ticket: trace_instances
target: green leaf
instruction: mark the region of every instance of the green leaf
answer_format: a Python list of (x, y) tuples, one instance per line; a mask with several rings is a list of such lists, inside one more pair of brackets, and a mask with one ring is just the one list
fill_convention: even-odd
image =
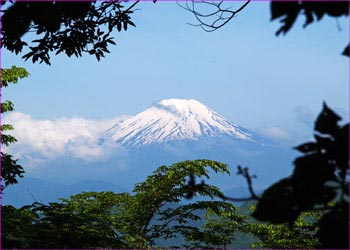
[(18, 81), (18, 79), (27, 77), (30, 75), (25, 69), (20, 67), (13, 66), (9, 69), (0, 69), (1, 73), (1, 83), (3, 87), (7, 87), (9, 83), (11, 83), (16, 84)]
[(6, 101), (1, 103), (1, 113), (5, 113), (11, 111), (15, 110), (14, 109), (14, 105), (11, 101), (7, 100)]
[(5, 124), (1, 125), (1, 131), (5, 131), (12, 130), (14, 129), (12, 125), (8, 124)]
[(1, 153), (1, 175), (4, 180), (5, 186), (6, 188), (8, 185), (12, 185), (18, 183), (17, 178), (22, 178), (24, 172), (23, 167), (18, 164), (17, 165), (17, 160), (12, 159), (13, 156), (8, 154)]
[(5, 134), (1, 134), (1, 144), (8, 146), (12, 143), (16, 142), (17, 141), (16, 138), (10, 135)]

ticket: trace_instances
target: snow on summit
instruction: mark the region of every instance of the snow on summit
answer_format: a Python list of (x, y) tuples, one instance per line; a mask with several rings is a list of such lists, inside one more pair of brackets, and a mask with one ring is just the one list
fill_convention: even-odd
[(142, 112), (120, 123), (103, 133), (103, 139), (111, 139), (122, 145), (129, 146), (140, 146), (153, 144), (157, 144), (173, 140), (198, 140), (202, 138), (211, 138), (224, 135), (234, 137), (235, 139), (252, 140), (252, 135), (244, 129), (233, 123), (227, 120), (222, 116), (201, 103), (193, 99), (167, 99), (161, 101)]

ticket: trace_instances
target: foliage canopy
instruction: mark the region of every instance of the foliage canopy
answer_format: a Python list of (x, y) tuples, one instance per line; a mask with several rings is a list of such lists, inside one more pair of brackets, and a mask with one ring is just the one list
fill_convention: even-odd
[[(47, 205), (37, 203), (17, 209), (10, 206), (4, 206), (2, 227), (6, 229), (3, 235), (3, 247), (8, 248), (18, 247), (41, 248), (94, 248), (98, 247), (119, 248), (146, 248), (154, 246), (157, 239), (162, 239), (166, 240), (177, 237), (182, 237), (188, 247), (192, 246), (202, 247), (225, 246), (231, 242), (236, 232), (242, 227), (245, 217), (238, 214), (234, 205), (221, 200), (211, 200), (216, 196), (224, 196), (217, 186), (205, 185), (199, 190), (192, 191), (195, 196), (199, 195), (203, 199), (186, 204), (180, 202), (187, 196), (189, 190), (186, 184), (190, 172), (194, 174), (199, 178), (209, 177), (209, 169), (222, 173), (229, 173), (226, 165), (222, 163), (208, 160), (196, 160), (177, 163), (170, 166), (161, 166), (143, 182), (136, 184), (132, 195), (127, 193), (93, 192), (83, 193), (72, 196), (68, 199), (61, 199), (61, 203), (51, 203)], [(200, 229), (195, 223), (201, 221), (205, 216), (206, 222)]]
[[(17, 164), (17, 160), (13, 159), (12, 155), (1, 152), (1, 190), (10, 185), (18, 183), (17, 178), (23, 177), (24, 171), (23, 167)], [(1, 81), (1, 89), (8, 87), (9, 83), (16, 84), (20, 78), (24, 78), (29, 76), (29, 73), (23, 68), (13, 66), (9, 69), (0, 69)], [(8, 131), (13, 130), (13, 126), (9, 124), (1, 124), (1, 144), (7, 146), (8, 146), (12, 143), (16, 142), (16, 138), (9, 134), (5, 134), (4, 131)], [(12, 102), (8, 100), (4, 101), (1, 100), (1, 114), (15, 110)]]
[[(21, 53), (24, 48), (28, 48), (30, 50), (21, 57), (26, 60), (31, 59), (33, 63), (38, 62), (50, 65), (50, 54), (53, 53), (57, 54), (64, 53), (69, 57), (73, 56), (80, 57), (85, 53), (96, 56), (97, 60), (109, 53), (108, 46), (111, 44), (116, 44), (112, 35), (113, 30), (122, 31), (127, 30), (130, 25), (135, 26), (130, 16), (133, 12), (133, 8), (139, 1), (132, 3), (129, 7), (125, 7), (126, 2), (118, 1), (16, 1), (3, 11), (1, 18), (2, 26), (1, 32), (2, 36), (1, 41), (1, 46), (17, 54)], [(29, 46), (23, 37), (28, 32), (35, 33), (34, 37)], [(6, 1), (2, 1), (2, 4), (8, 5)]]

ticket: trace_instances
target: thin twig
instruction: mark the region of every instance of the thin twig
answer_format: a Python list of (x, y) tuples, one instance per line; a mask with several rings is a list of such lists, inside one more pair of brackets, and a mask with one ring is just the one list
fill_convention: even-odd
[[(224, 26), (234, 17), (248, 5), (251, 0), (246, 1), (242, 6), (235, 10), (232, 10), (232, 6), (228, 8), (224, 8), (221, 6), (224, 1), (217, 2), (213, 1), (207, 1), (197, 2), (192, 0), (190, 5), (188, 0), (185, 5), (179, 4), (178, 0), (177, 2), (178, 6), (192, 13), (194, 16), (198, 23), (194, 24), (188, 23), (192, 26), (198, 26), (207, 32), (212, 32)], [(196, 9), (196, 4), (208, 5), (215, 8), (212, 12), (208, 14), (202, 13)], [(210, 18), (216, 16), (215, 20), (207, 20)]]

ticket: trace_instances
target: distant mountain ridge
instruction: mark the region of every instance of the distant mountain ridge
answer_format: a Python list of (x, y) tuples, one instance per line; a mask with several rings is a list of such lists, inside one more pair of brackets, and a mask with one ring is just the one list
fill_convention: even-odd
[(164, 143), (171, 141), (188, 140), (193, 141), (205, 139), (209, 142), (211, 138), (230, 137), (236, 140), (249, 141), (254, 142), (255, 138), (249, 131), (226, 119), (221, 115), (199, 102), (193, 99), (169, 99), (163, 100), (142, 112), (116, 125), (102, 134), (101, 141), (112, 140), (124, 146), (131, 147), (139, 147)]
[(93, 191), (97, 192), (108, 191), (112, 191), (116, 193), (127, 192), (132, 192), (120, 186), (106, 181), (88, 180), (88, 179), (77, 182), (70, 185), (58, 183), (53, 182), (42, 179), (26, 177), (19, 180), (19, 183), (8, 187), (4, 190), (4, 194), (2, 196), (2, 205), (11, 205), (18, 207), (25, 205), (31, 204), (36, 201), (41, 203), (58, 202), (60, 198), (68, 198), (69, 196), (77, 194), (83, 192), (89, 192)]
[[(2, 205), (12, 205), (16, 207), (20, 207), (24, 205), (28, 205), (34, 202), (40, 202), (46, 204), (50, 202), (58, 202), (60, 198), (68, 198), (69, 196), (84, 192), (96, 192), (111, 191), (115, 193), (120, 193), (124, 192), (128, 193), (132, 193), (132, 191), (118, 185), (109, 182), (103, 181), (90, 180), (86, 179), (69, 185), (47, 181), (43, 179), (26, 177), (19, 180), (18, 184), (6, 188), (2, 197)], [(240, 198), (249, 196), (249, 192), (247, 186), (237, 186), (230, 189), (222, 191), (228, 196), (231, 197)], [(263, 190), (256, 190), (257, 193), (261, 193)], [(193, 200), (201, 200), (202, 198), (198, 197)], [(242, 203), (237, 201), (236, 205), (240, 205)], [(187, 203), (187, 200), (183, 201)]]

